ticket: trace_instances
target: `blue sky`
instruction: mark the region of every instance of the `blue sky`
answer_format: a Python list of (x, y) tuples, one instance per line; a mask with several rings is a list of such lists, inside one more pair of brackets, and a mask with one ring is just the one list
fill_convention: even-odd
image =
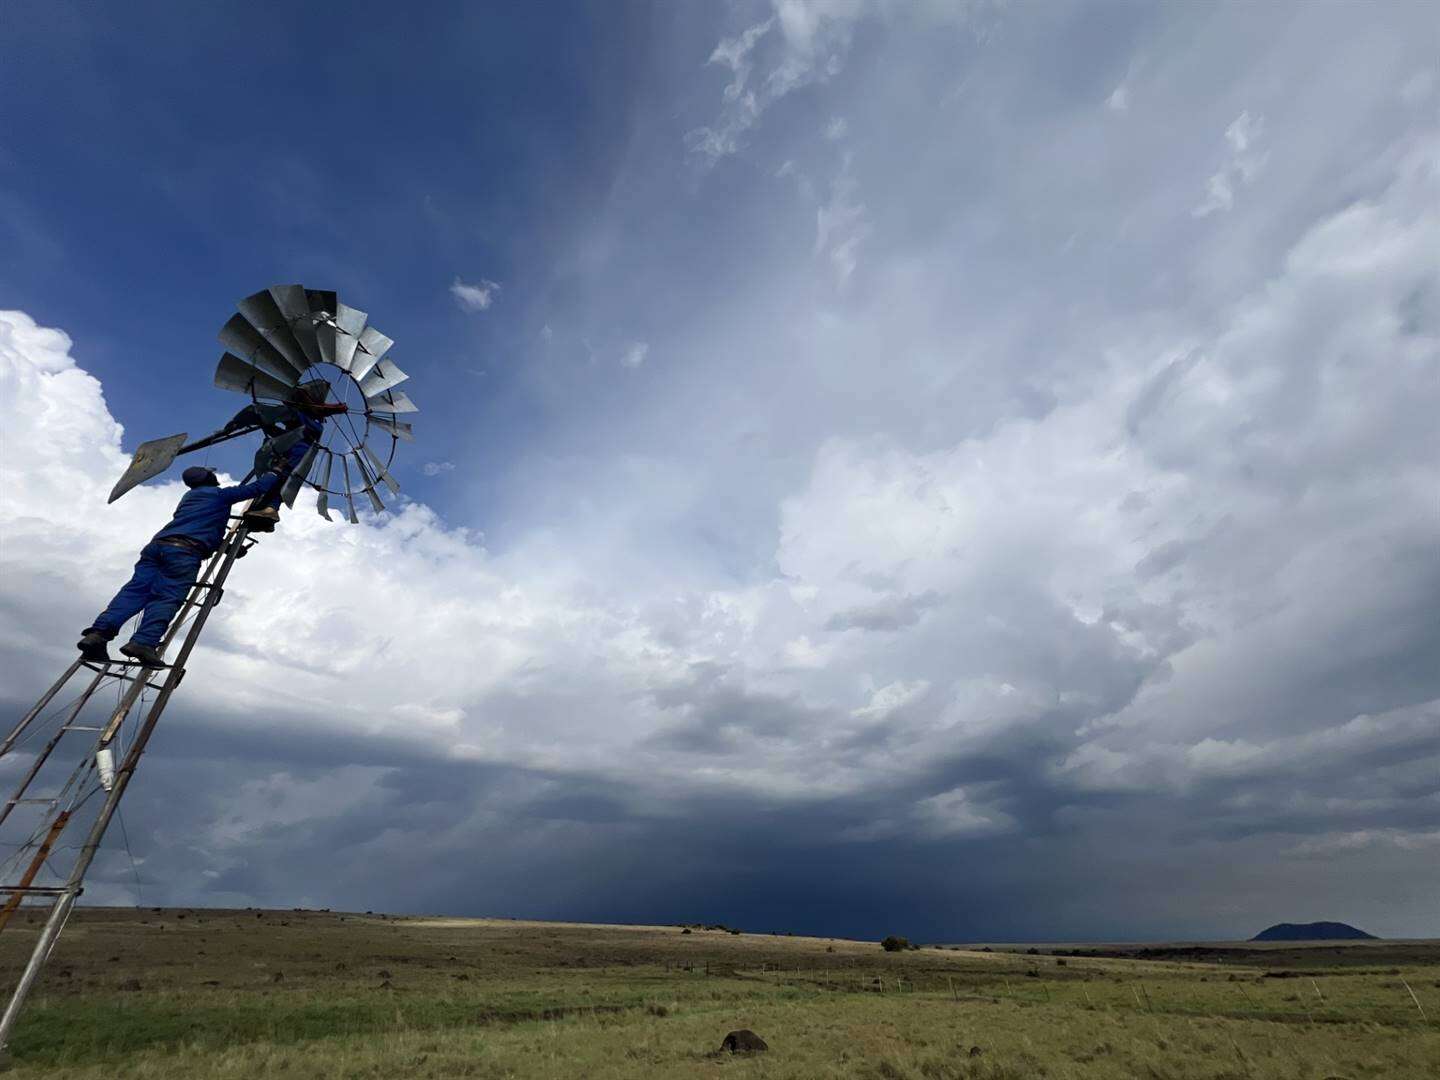
[[(0, 80), (0, 404), (5, 410), (0, 658), (13, 704), (105, 598), (179, 490), (159, 481), (107, 509), (102, 498), (138, 440), (217, 426), (241, 402), (211, 387), (216, 331), (239, 298), (274, 282), (333, 288), (391, 336), (420, 413), (395, 470), (407, 497), (354, 529), (324, 525), (303, 504), (251, 559), (198, 657), (209, 677), (175, 701), (130, 809), (156, 899), (723, 923), (918, 938), (1237, 936), (1276, 921), (1340, 918), (1381, 934), (1432, 935), (1440, 822), (1435, 540), (1440, 111), (1439, 30), (1423, 3), (1138, 4), (746, 0), (727, 4), (354, 5), (339, 19), (280, 6), (9, 5)], [(103, 868), (93, 895), (125, 900), (129, 868)], [(248, 447), (214, 459), (241, 472)]]
[[(455, 9), (416, 19), (391, 5), (361, 5), (340, 21), (282, 5), (176, 13), (171, 4), (115, 10), (48, 4), (11, 9), (5, 100), (7, 227), (4, 290), (43, 319), (55, 303), (85, 316), (71, 323), (119, 416), (137, 432), (167, 431), (178, 409), (197, 427), (222, 416), (230, 404), (208, 388), (217, 312), (277, 277), (326, 283), (369, 304), (416, 375), (449, 388), (426, 401), (427, 452), (442, 455), (473, 430), (496, 470), (543, 418), (510, 385), (512, 366), (539, 332), (535, 311), (553, 289), (565, 290), (551, 267), (568, 231), (605, 199), (602, 179), (625, 135), (626, 58), (644, 43), (645, 31), (576, 7)], [(459, 312), (446, 289), (456, 276), (504, 280), (507, 300), (482, 321)]]

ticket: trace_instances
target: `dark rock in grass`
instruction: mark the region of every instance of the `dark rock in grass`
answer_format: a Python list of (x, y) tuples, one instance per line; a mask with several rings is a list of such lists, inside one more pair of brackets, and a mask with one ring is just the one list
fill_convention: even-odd
[(759, 1036), (748, 1028), (729, 1032), (722, 1042), (721, 1051), (732, 1053), (764, 1052), (768, 1050), (768, 1044)]
[(385, 969), (381, 969), (376, 975), (383, 980), (388, 980), (392, 978), (392, 973)]
[(984, 1052), (982, 1048), (976, 1045), (971, 1045), (968, 1056), (973, 1057), (971, 1058), (982, 1056)]
[(123, 991), (132, 991), (130, 992), (140, 991), (142, 988), (140, 981), (136, 978), (130, 978), (119, 984), (119, 989)]
[(284, 975), (282, 971), (275, 971), (270, 978), (273, 983), (281, 983), (284, 979)]
[(692, 934), (692, 930), (687, 927), (680, 932), (684, 935), (688, 935)]

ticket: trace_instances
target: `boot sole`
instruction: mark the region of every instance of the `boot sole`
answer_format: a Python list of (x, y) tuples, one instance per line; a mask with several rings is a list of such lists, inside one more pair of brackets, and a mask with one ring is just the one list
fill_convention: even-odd
[(160, 669), (166, 666), (162, 659), (158, 660), (139, 656), (121, 647), (120, 653), (131, 661), (139, 664), (144, 667), (154, 669)]

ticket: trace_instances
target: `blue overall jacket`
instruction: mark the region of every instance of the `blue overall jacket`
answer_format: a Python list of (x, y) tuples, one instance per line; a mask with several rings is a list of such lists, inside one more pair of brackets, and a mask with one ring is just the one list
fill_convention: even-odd
[(251, 483), (225, 487), (200, 487), (191, 490), (182, 497), (169, 524), (154, 536), (154, 540), (170, 537), (184, 537), (195, 541), (204, 546), (207, 555), (217, 550), (223, 539), (232, 504), (269, 493), (278, 483), (278, 476), (270, 471)]

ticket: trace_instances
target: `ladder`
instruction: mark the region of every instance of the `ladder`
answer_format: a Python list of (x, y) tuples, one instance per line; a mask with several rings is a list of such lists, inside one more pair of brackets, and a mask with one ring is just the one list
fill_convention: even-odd
[[(181, 643), (172, 663), (163, 668), (147, 668), (129, 661), (93, 662), (77, 657), (0, 742), (0, 767), (27, 755), (31, 757), (11, 795), (0, 806), (0, 842), (6, 840), (6, 823), (23, 838), (8, 845), (15, 850), (0, 866), (0, 932), (26, 899), (47, 900), (49, 909), (27, 962), (0, 1018), (0, 1056), (6, 1053), (15, 1024), (84, 887), (85, 878), (158, 721), (185, 674), (185, 666), (213, 609), (220, 601), (233, 563), (255, 543), (242, 519), (238, 516), (190, 590), (161, 644), (162, 655), (178, 638)], [(56, 842), (97, 806), (87, 834), (67, 867), (57, 867), (62, 850)], [(37, 780), (64, 777), (52, 794), (36, 794)], [(114, 708), (104, 712), (102, 691), (113, 688), (118, 692)], [(128, 722), (130, 733), (127, 747), (121, 737)], [(42, 875), (53, 883), (34, 884)]]

